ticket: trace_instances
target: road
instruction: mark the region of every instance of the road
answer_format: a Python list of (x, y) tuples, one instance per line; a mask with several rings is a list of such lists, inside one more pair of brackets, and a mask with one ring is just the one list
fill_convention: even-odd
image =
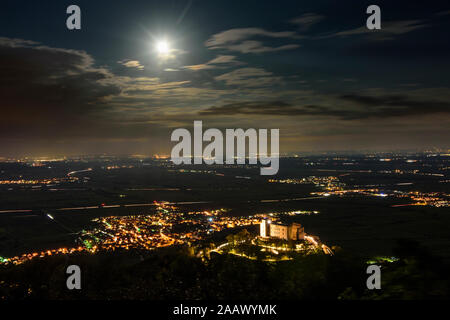
[[(103, 205), (72, 207), (61, 208), (55, 209), (43, 209), (41, 210), (56, 211), (66, 211), (89, 210), (98, 209), (128, 207), (140, 207), (155, 206), (159, 204), (153, 202), (151, 203), (145, 203), (125, 204), (123, 205), (119, 204)], [(280, 199), (258, 200), (262, 203), (284, 202), (293, 201), (307, 200), (314, 199), (325, 198), (325, 196), (321, 196), (317, 197), (292, 198), (288, 199)], [(204, 204), (213, 203), (213, 201), (186, 201), (184, 202), (164, 202), (165, 204), (170, 205), (181, 205), (200, 204)], [(26, 209), (12, 209), (10, 210), (0, 210), (0, 214), (21, 213), (28, 213), (40, 210)]]

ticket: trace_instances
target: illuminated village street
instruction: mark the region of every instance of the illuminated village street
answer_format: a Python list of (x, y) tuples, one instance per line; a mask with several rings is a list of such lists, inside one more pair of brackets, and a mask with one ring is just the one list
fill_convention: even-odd
[[(32, 259), (61, 254), (71, 254), (77, 252), (84, 252), (95, 253), (101, 251), (114, 251), (118, 249), (128, 250), (132, 249), (147, 250), (175, 245), (186, 244), (190, 245), (205, 238), (213, 233), (229, 229), (261, 224), (264, 219), (269, 219), (274, 223), (284, 216), (290, 216), (318, 214), (318, 211), (294, 211), (264, 214), (257, 214), (246, 217), (236, 217), (227, 215), (227, 209), (221, 209), (206, 211), (182, 211), (177, 207), (167, 202), (155, 202), (156, 214), (101, 217), (93, 220), (98, 225), (90, 230), (82, 230), (79, 234), (77, 241), (79, 245), (73, 248), (59, 248), (25, 254), (11, 258), (2, 258), (1, 263), (21, 264)], [(312, 251), (317, 250), (322, 251), (326, 254), (332, 254), (331, 249), (321, 243), (318, 237), (305, 234), (303, 242), (308, 245), (298, 244), (292, 251)], [(251, 243), (263, 250), (270, 250), (275, 253), (289, 250), (282, 246), (266, 245), (262, 243), (260, 237), (252, 236)], [(222, 253), (221, 248), (229, 244), (226, 243), (211, 251)], [(53, 215), (48, 216), (53, 219)]]

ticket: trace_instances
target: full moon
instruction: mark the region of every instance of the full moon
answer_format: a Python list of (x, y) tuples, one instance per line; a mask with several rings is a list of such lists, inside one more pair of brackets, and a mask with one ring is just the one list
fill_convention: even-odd
[(165, 40), (161, 40), (156, 43), (156, 49), (159, 54), (165, 55), (169, 53), (170, 52), (170, 48), (169, 43)]

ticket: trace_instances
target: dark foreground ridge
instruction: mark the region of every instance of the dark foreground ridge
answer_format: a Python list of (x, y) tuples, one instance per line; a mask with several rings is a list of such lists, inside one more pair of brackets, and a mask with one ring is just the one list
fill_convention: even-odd
[[(413, 242), (407, 241), (400, 241), (395, 251), (398, 260), (393, 262), (379, 261), (378, 264), (382, 266), (382, 290), (370, 290), (366, 288), (366, 261), (341, 250), (332, 256), (321, 253), (305, 255), (298, 255), (294, 260), (273, 262), (246, 259), (235, 255), (212, 253), (209, 257), (200, 257), (185, 246), (162, 248), (149, 252), (134, 250), (120, 250), (113, 252), (100, 252), (96, 254), (80, 253), (69, 255), (53, 256), (27, 262), (17, 266), (2, 266), (0, 270), (0, 296), (2, 300), (75, 300), (199, 300), (203, 301), (236, 299), (245, 301), (256, 300), (337, 299), (365, 300), (370, 299), (432, 299), (448, 297), (450, 293), (450, 282), (446, 271), (449, 267)], [(70, 291), (66, 286), (66, 267), (73, 264), (79, 265), (82, 271), (82, 289)]]

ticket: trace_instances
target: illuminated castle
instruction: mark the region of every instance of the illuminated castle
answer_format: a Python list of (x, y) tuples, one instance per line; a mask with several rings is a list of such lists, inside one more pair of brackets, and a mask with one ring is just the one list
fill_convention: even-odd
[(290, 224), (272, 223), (269, 219), (264, 219), (260, 224), (260, 237), (270, 237), (287, 240), (303, 240), (305, 235), (304, 230), (301, 224), (295, 223)]

